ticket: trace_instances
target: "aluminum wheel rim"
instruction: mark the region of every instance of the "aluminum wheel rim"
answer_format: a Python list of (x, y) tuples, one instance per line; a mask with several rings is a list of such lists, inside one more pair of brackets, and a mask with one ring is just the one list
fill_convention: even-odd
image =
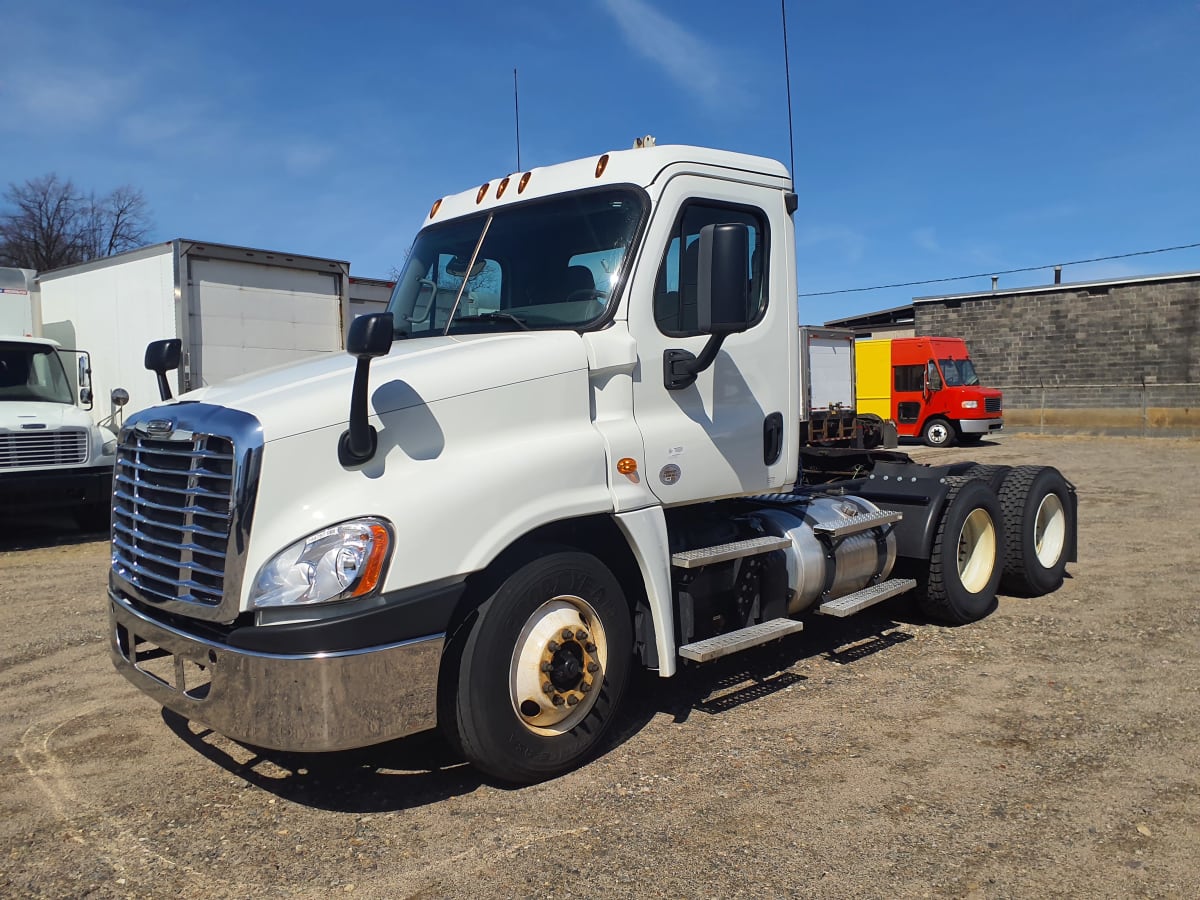
[(967, 517), (959, 533), (957, 565), (961, 583), (969, 593), (978, 594), (987, 586), (994, 570), (996, 559), (996, 533), (992, 518), (985, 509), (976, 508)]
[(532, 733), (549, 736), (567, 732), (585, 718), (594, 705), (600, 691), (608, 659), (608, 641), (601, 621), (593, 606), (575, 595), (560, 595), (545, 602), (529, 617), (515, 645), (510, 668), (509, 685), (512, 707), (519, 720)]
[(1034, 541), (1035, 553), (1040, 564), (1046, 568), (1051, 568), (1058, 562), (1065, 546), (1066, 536), (1066, 515), (1060, 496), (1051, 492), (1043, 498), (1037, 510), (1034, 523)]

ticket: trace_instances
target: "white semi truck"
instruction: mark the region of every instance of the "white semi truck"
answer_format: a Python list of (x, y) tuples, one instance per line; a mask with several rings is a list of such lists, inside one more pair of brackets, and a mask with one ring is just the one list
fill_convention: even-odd
[[(1049, 467), (922, 466), (893, 451), (803, 446), (804, 374), (800, 361), (792, 215), (798, 203), (786, 168), (769, 159), (693, 147), (663, 146), (615, 152), (500, 178), (434, 203), (394, 289), (387, 313), (356, 319), (343, 357), (327, 357), (192, 392), (131, 417), (120, 434), (113, 504), (113, 558), (108, 596), (114, 664), (125, 676), (165, 707), (249, 745), (293, 751), (324, 751), (368, 745), (439, 726), (468, 760), (497, 779), (529, 783), (568, 771), (602, 746), (635, 665), (662, 676), (799, 631), (807, 614), (845, 616), (907, 592), (936, 620), (968, 624), (992, 610), (1001, 580), (1011, 592), (1036, 595), (1057, 589), (1075, 552), (1076, 491)], [(178, 359), (178, 345), (157, 344), (147, 351), (147, 366), (166, 372)]]

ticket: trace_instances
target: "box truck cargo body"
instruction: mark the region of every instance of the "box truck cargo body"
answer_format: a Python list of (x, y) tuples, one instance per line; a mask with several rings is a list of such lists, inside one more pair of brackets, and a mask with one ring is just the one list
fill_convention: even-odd
[(30, 269), (10, 268), (0, 268), (0, 335), (25, 336), (32, 336), (37, 333), (34, 329), (36, 296), (36, 272)]
[(111, 390), (120, 387), (129, 392), (128, 413), (160, 401), (155, 376), (143, 367), (144, 349), (150, 341), (173, 337), (182, 341), (182, 366), (172, 377), (172, 391), (182, 393), (253, 371), (343, 349), (347, 316), (349, 262), (179, 239), (39, 275), (43, 334), (69, 347), (87, 346), (92, 356), (94, 397), (108, 415)]

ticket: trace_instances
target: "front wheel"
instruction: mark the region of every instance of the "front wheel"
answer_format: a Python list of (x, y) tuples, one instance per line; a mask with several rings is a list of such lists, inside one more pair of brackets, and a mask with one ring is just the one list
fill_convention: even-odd
[(501, 780), (514, 783), (531, 783), (560, 775), (580, 765), (594, 751), (614, 718), (629, 673), (632, 656), (632, 629), (629, 608), (616, 577), (596, 558), (581, 552), (557, 552), (531, 561), (509, 576), (483, 605), (460, 646), (448, 658), (458, 669), (452, 688), (454, 698), (442, 727), (451, 731), (450, 739), (474, 766)]
[(936, 416), (929, 419), (922, 428), (922, 438), (925, 444), (931, 447), (949, 447), (955, 444), (955, 431), (946, 419)]

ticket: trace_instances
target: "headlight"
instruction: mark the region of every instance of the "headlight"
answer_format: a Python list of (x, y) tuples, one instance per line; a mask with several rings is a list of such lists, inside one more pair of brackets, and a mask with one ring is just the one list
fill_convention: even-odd
[(115, 454), (117, 445), (117, 439), (105, 441), (102, 446), (102, 454), (106, 456), (110, 456)]
[(259, 608), (323, 603), (363, 596), (373, 591), (379, 584), (390, 552), (392, 539), (390, 525), (381, 519), (367, 518), (346, 522), (315, 533), (280, 552), (263, 566), (256, 579), (251, 595), (251, 604)]
[(967, 409), (976, 409), (978, 406), (978, 400), (964, 400), (961, 404), (962, 408)]

